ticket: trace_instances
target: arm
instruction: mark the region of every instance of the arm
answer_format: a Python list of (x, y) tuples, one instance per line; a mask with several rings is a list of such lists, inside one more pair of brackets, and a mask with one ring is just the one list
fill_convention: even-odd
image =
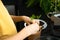
[(23, 16), (17, 16), (11, 15), (12, 18), (14, 22), (18, 22), (23, 21)]
[(28, 23), (32, 22), (30, 18), (27, 16), (17, 16), (11, 15), (12, 18), (14, 22), (18, 22), (23, 21), (27, 23)]
[[(27, 31), (25, 28), (23, 29), (18, 33), (15, 35), (8, 37), (10, 36), (4, 36), (0, 37), (0, 40), (22, 40), (26, 38), (26, 37), (30, 35), (31, 34), (26, 33)], [(26, 31), (26, 32), (25, 33), (25, 31)]]
[(24, 39), (32, 34), (38, 33), (36, 32), (40, 30), (38, 29), (41, 29), (41, 27), (39, 27), (37, 23), (33, 24), (32, 24), (22, 29), (20, 32), (15, 35), (8, 38), (2, 39), (5, 40), (24, 40)]
[(26, 29), (25, 28), (23, 29), (18, 33), (15, 35), (5, 39), (3, 40), (22, 40), (29, 36), (30, 35)]

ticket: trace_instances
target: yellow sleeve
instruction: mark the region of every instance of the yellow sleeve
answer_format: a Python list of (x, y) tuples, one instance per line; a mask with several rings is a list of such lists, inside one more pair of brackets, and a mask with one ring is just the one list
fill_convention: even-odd
[(0, 1), (0, 36), (3, 35), (13, 35), (17, 33), (17, 31), (15, 25), (10, 16), (8, 12), (4, 6), (1, 0)]

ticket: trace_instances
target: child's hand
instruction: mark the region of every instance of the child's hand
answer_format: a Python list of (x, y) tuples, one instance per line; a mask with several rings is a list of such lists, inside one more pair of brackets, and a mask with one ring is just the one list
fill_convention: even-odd
[(35, 23), (33, 24), (32, 24), (28, 26), (26, 26), (27, 30), (29, 34), (34, 34), (38, 32), (42, 27), (40, 26), (36, 23)]
[(29, 25), (31, 22), (32, 24), (32, 22), (31, 18), (27, 16), (23, 16), (22, 19), (23, 17), (23, 21)]

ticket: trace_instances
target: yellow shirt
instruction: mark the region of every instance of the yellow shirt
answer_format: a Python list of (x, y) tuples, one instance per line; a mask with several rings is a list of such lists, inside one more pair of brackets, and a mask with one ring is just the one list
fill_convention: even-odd
[(14, 35), (18, 32), (17, 31), (13, 21), (12, 20), (8, 12), (4, 6), (1, 0), (0, 1), (0, 37), (5, 35), (9, 36)]

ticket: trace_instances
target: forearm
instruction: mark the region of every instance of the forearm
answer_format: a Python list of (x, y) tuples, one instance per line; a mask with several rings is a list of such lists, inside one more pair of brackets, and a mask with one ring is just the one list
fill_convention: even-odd
[(23, 21), (23, 16), (17, 16), (11, 15), (12, 18), (14, 22), (18, 22)]
[(20, 32), (13, 36), (3, 39), (4, 40), (23, 40), (30, 35), (30, 34), (27, 29), (28, 28), (23, 28)]

